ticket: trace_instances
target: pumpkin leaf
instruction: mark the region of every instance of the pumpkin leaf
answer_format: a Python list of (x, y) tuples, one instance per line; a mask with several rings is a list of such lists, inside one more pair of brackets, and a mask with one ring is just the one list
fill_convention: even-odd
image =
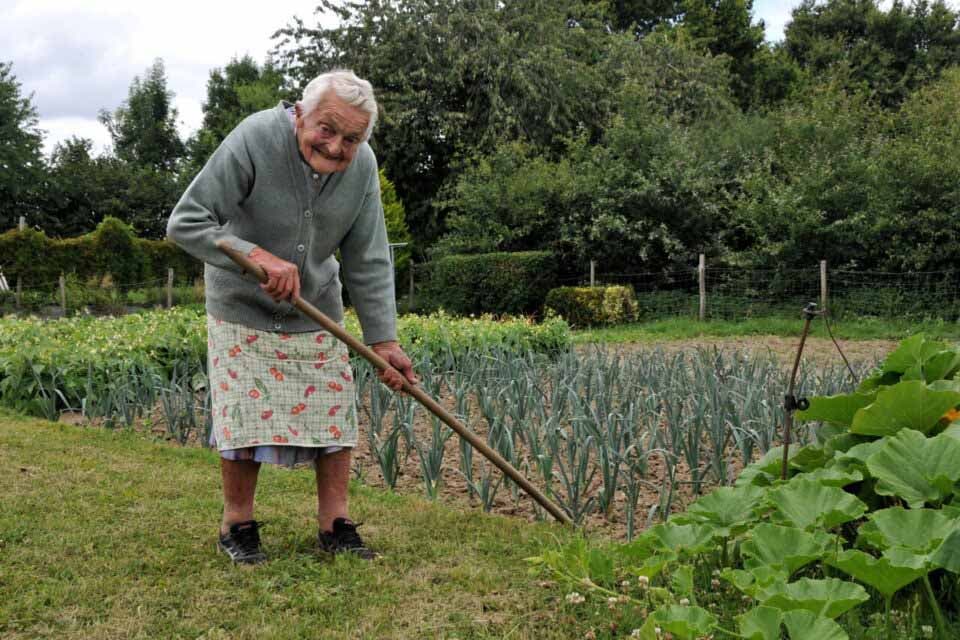
[(695, 524), (677, 524), (669, 521), (650, 528), (642, 537), (648, 541), (653, 547), (680, 553), (696, 554), (711, 550), (715, 546), (716, 528), (709, 525)]
[(807, 578), (803, 578), (795, 582), (785, 584), (775, 583), (768, 587), (762, 604), (780, 609), (784, 611), (805, 610), (820, 616), (834, 618), (870, 599), (868, 594), (860, 585), (832, 578), (816, 580)]
[(791, 640), (849, 640), (848, 634), (832, 619), (817, 616), (809, 611), (801, 610), (796, 610), (784, 613), (783, 620)]
[(740, 633), (740, 637), (746, 640), (780, 640), (781, 636), (780, 630), (783, 613), (778, 609), (770, 607), (759, 606), (737, 617)]
[(921, 380), (908, 380), (879, 390), (875, 401), (870, 405), (860, 410), (854, 415), (850, 431), (855, 434), (883, 436), (893, 435), (904, 429), (910, 429), (926, 434), (938, 426), (939, 421), (945, 412), (960, 403), (960, 391), (931, 389)]
[(656, 633), (658, 627), (664, 633), (669, 633), (679, 640), (693, 640), (706, 635), (713, 631), (717, 622), (717, 618), (706, 610), (695, 606), (668, 605), (659, 608), (651, 615), (647, 619), (640, 631), (640, 638), (647, 640), (660, 640), (664, 636)]
[(827, 558), (826, 563), (835, 567), (857, 580), (874, 588), (886, 597), (890, 597), (899, 590), (926, 574), (927, 570), (919, 556), (899, 554), (877, 558), (858, 550), (850, 549), (841, 553), (834, 558)]
[(769, 491), (768, 496), (780, 518), (793, 525), (800, 528), (822, 527), (828, 529), (860, 517), (867, 511), (867, 506), (856, 497), (836, 487), (826, 486), (814, 480), (800, 477), (785, 485)]
[(749, 524), (757, 519), (755, 510), (760, 504), (765, 490), (751, 485), (746, 485), (739, 487), (721, 487), (700, 498), (689, 506), (686, 512), (671, 519), (678, 524), (698, 523), (713, 526), (719, 536), (727, 537), (741, 533)]
[(878, 393), (874, 391), (869, 393), (855, 393), (809, 398), (810, 405), (808, 409), (795, 412), (795, 418), (799, 421), (820, 421), (847, 427), (851, 425), (857, 411), (873, 403)]
[(905, 430), (893, 437), (886, 438), (884, 444), (867, 459), (867, 467), (871, 475), (877, 479), (876, 494), (902, 497), (912, 508), (920, 508), (926, 503), (936, 504), (952, 494), (954, 484), (960, 477), (960, 441), (942, 434), (933, 438), (927, 438), (917, 431)]
[(752, 530), (750, 539), (741, 545), (741, 553), (746, 556), (745, 566), (749, 569), (756, 566), (766, 566), (776, 569), (783, 569), (787, 574), (791, 574), (813, 561), (823, 557), (835, 542), (836, 538), (822, 531), (810, 533), (797, 528), (766, 524), (760, 524)]
[(858, 540), (880, 550), (885, 550), (898, 547), (922, 554), (929, 553), (939, 546), (944, 539), (960, 527), (960, 523), (939, 510), (929, 509), (905, 509), (901, 507), (893, 507), (873, 512), (869, 517), (869, 521), (860, 526), (858, 533)]

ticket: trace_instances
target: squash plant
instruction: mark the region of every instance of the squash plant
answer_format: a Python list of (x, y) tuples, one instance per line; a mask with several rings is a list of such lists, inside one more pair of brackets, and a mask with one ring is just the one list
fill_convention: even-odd
[[(886, 638), (903, 637), (890, 626), (893, 599), (925, 603), (927, 631), (946, 639), (951, 634), (941, 608), (958, 584), (960, 557), (960, 349), (916, 335), (905, 341), (851, 393), (811, 399), (809, 408), (796, 414), (798, 420), (818, 423), (815, 442), (789, 451), (787, 480), (781, 480), (782, 448), (777, 447), (743, 470), (734, 486), (717, 489), (630, 543), (610, 549), (590, 549), (580, 543), (530, 559), (535, 566), (579, 587), (610, 594), (623, 579), (642, 579), (646, 592), (632, 591), (625, 599), (648, 614), (633, 636), (654, 639), (668, 632), (675, 638), (734, 637), (757, 640), (788, 638), (848, 638), (835, 619), (859, 607), (883, 612)], [(722, 578), (752, 604), (750, 610), (726, 620), (698, 606), (693, 583), (703, 592), (716, 591)], [(604, 567), (604, 575), (593, 575), (590, 567)], [(931, 575), (936, 583), (949, 588), (934, 590)]]

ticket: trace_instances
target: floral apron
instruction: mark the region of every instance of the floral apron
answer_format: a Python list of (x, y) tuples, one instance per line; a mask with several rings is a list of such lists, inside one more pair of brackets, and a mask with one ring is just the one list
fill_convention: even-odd
[(354, 385), (347, 347), (326, 331), (289, 334), (255, 330), (208, 316), (208, 368), (212, 394), (213, 438), (220, 451), (264, 445), (287, 447), (352, 447), (358, 443)]

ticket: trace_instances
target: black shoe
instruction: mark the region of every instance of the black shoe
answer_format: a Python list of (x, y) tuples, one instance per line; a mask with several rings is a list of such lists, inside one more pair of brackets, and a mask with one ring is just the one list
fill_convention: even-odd
[(218, 548), (225, 552), (235, 564), (257, 564), (263, 562), (267, 559), (260, 547), (259, 524), (255, 519), (230, 525), (228, 534), (219, 536)]
[(318, 543), (321, 550), (334, 554), (351, 553), (364, 560), (372, 560), (378, 558), (379, 554), (367, 547), (357, 532), (357, 525), (347, 518), (340, 517), (333, 520), (333, 532), (320, 532), (318, 536)]

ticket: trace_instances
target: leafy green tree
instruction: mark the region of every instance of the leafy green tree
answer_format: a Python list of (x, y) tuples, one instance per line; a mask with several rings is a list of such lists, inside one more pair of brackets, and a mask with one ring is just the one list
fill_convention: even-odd
[(174, 94), (167, 89), (167, 83), (163, 60), (157, 59), (147, 70), (143, 78), (135, 77), (131, 84), (127, 100), (112, 113), (102, 109), (98, 118), (107, 127), (112, 139), (116, 156), (123, 161), (142, 167), (150, 167), (163, 171), (172, 171), (176, 169), (180, 160), (184, 156), (185, 148), (177, 133), (176, 124), (177, 111), (172, 105)]
[[(381, 197), (389, 243), (411, 243), (411, 237), (405, 219), (405, 210), (403, 204), (397, 196), (396, 190), (383, 168), (381, 168), (379, 174)], [(411, 248), (408, 246), (397, 249), (394, 254), (395, 266), (397, 270), (404, 270), (409, 262)]]
[(37, 213), (36, 197), (42, 190), (44, 163), (42, 153), (42, 133), (37, 127), (37, 112), (32, 102), (32, 96), (22, 96), (21, 86), (13, 72), (11, 63), (0, 62), (0, 230), (10, 229), (17, 224), (20, 216), (27, 216), (32, 223)]
[(284, 88), (284, 77), (269, 59), (261, 68), (249, 55), (238, 59), (234, 58), (222, 69), (216, 68), (211, 71), (207, 84), (207, 98), (203, 105), (204, 117), (202, 126), (187, 143), (192, 170), (197, 172), (230, 131), (246, 117), (256, 112), (276, 105), (279, 100), (288, 96)]
[(885, 12), (877, 0), (829, 0), (823, 4), (810, 0), (805, 0), (793, 13), (793, 18), (785, 32), (785, 47), (793, 58), (817, 76), (833, 75), (841, 79), (848, 88), (855, 90), (863, 88), (871, 98), (888, 107), (900, 104), (912, 91), (939, 76), (945, 68), (960, 63), (960, 16), (942, 1), (915, 0), (908, 5), (897, 0)]

